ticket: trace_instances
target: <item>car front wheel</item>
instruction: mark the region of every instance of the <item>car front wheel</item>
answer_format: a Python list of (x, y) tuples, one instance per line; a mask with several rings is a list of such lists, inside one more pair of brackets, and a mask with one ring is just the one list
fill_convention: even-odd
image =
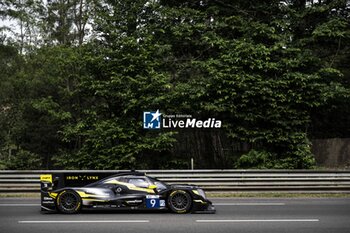
[(168, 205), (171, 210), (176, 213), (187, 213), (191, 210), (192, 204), (192, 199), (189, 193), (185, 191), (181, 190), (176, 190), (172, 192), (171, 192), (168, 198)]

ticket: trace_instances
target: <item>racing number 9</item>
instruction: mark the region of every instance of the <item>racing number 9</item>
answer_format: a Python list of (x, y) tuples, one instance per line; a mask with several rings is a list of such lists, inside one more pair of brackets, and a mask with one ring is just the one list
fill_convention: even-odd
[(152, 199), (151, 198), (150, 203), (152, 207), (153, 208), (154, 208), (156, 204), (156, 200), (155, 199)]
[(159, 198), (149, 197), (150, 198), (146, 198), (146, 207), (149, 208), (158, 208), (160, 207), (160, 203)]

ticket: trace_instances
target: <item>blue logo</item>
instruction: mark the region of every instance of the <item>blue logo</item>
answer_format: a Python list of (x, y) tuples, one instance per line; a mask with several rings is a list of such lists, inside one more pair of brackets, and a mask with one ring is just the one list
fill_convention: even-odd
[(158, 109), (156, 112), (144, 112), (143, 115), (143, 128), (146, 129), (160, 129), (161, 127), (161, 112), (160, 114)]

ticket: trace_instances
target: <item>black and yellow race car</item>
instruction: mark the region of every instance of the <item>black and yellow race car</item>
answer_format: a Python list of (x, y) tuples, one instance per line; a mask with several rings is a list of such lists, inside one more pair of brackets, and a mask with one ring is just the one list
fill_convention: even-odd
[(45, 174), (41, 175), (41, 211), (58, 211), (62, 213), (69, 214), (77, 213), (84, 209), (113, 209), (136, 210), (170, 210), (175, 213), (215, 213), (215, 208), (207, 198), (203, 190), (196, 186), (192, 185), (178, 185), (180, 184), (169, 185), (161, 181), (138, 172), (125, 172), (112, 175), (109, 173), (63, 173)]

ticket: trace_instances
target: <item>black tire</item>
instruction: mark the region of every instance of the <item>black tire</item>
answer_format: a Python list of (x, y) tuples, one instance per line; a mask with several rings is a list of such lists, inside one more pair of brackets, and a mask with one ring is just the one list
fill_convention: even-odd
[(171, 192), (168, 198), (168, 205), (171, 211), (172, 211), (175, 213), (179, 213), (179, 214), (183, 213), (187, 213), (191, 210), (192, 206), (192, 199), (191, 195), (187, 192), (183, 190), (176, 190)]
[(78, 193), (72, 190), (65, 190), (58, 194), (57, 201), (56, 200), (58, 210), (62, 213), (69, 214), (74, 214), (79, 212), (81, 208), (82, 204), (82, 202), (81, 198)]

